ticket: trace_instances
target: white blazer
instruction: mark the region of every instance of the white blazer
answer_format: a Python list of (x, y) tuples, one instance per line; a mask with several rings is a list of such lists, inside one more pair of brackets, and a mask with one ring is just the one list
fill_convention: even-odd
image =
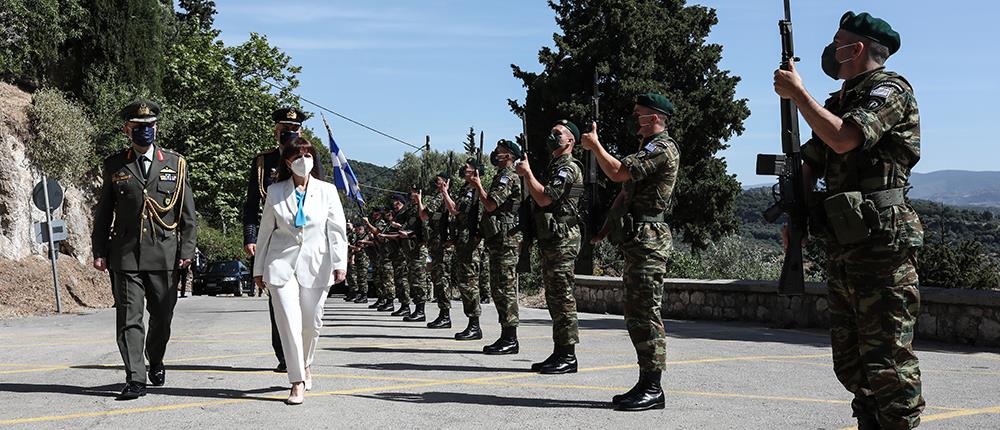
[(266, 284), (280, 287), (289, 282), (294, 276), (300, 286), (310, 288), (324, 288), (330, 286), (333, 270), (346, 270), (348, 247), (346, 235), (346, 220), (338, 191), (334, 185), (314, 178), (309, 179), (303, 209), (307, 219), (304, 228), (295, 228), (294, 223), (297, 207), (293, 181), (289, 179), (271, 184), (268, 188), (259, 231), (253, 270), (253, 276), (261, 276)]

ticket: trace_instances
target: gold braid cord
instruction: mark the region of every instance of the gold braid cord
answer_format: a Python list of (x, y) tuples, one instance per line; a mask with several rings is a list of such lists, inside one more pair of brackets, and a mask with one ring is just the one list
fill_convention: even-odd
[(266, 199), (267, 194), (266, 190), (264, 186), (264, 158), (262, 155), (258, 155), (257, 160), (257, 165), (258, 185), (262, 202)]
[(178, 215), (183, 210), (183, 204), (184, 186), (186, 178), (186, 160), (183, 158), (179, 158), (178, 165), (178, 171), (177, 186), (171, 200), (164, 206), (160, 206), (154, 198), (147, 196), (145, 200), (144, 213), (149, 214), (152, 223), (154, 221), (165, 230), (172, 230), (176, 229), (180, 217), (178, 216), (173, 224), (167, 224), (162, 220), (161, 215), (171, 211), (174, 207), (180, 201), (178, 208)]

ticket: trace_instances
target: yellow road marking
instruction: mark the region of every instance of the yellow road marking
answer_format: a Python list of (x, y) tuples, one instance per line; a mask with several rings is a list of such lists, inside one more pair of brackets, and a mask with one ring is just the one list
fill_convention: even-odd
[(0, 425), (24, 424), (51, 421), (56, 421), (80, 418), (120, 415), (135, 413), (176, 410), (181, 409), (247, 402), (252, 401), (247, 399), (227, 399), (221, 400), (192, 403), (187, 403), (157, 406), (137, 408), (132, 408), (103, 411), (87, 412), (63, 415), (57, 415), (16, 419), (0, 420)]
[(13, 370), (0, 371), (0, 374), (4, 375), (11, 374), (30, 373), (66, 369), (68, 366), (52, 366), (50, 367), (31, 368), (27, 369)]

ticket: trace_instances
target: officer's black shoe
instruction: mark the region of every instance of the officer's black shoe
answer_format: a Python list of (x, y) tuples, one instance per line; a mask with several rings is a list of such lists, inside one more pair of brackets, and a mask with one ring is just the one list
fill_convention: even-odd
[(377, 308), (377, 311), (382, 312), (391, 312), (395, 310), (394, 303), (394, 301), (392, 300), (387, 299), (382, 305)]
[(441, 310), (437, 318), (433, 321), (427, 324), (427, 327), (433, 329), (444, 329), (451, 328), (452, 326), (449, 312), (445, 310)]
[(539, 373), (544, 374), (559, 374), (576, 373), (578, 369), (577, 357), (572, 353), (561, 353), (556, 355), (553, 361), (546, 365), (541, 366)]
[(368, 306), (369, 309), (376, 309), (380, 307), (384, 304), (384, 299), (380, 298), (376, 300), (376, 302)]
[(531, 371), (535, 372), (539, 372), (543, 367), (551, 363), (555, 360), (558, 353), (554, 352), (541, 362), (536, 362), (531, 365)]
[(156, 386), (163, 386), (165, 383), (165, 370), (163, 364), (156, 366), (150, 366), (148, 373), (148, 378), (151, 385)]
[(500, 338), (494, 343), (483, 348), (483, 352), (488, 355), (500, 355), (517, 354), (519, 351), (519, 345), (516, 333), (516, 327), (504, 327), (502, 331)]
[(416, 303), (414, 312), (413, 312), (403, 317), (403, 322), (422, 322), (426, 321), (425, 308), (425, 303)]
[(408, 316), (410, 313), (410, 308), (409, 304), (401, 304), (400, 308), (394, 312), (393, 312), (389, 315), (393, 316)]
[(641, 372), (638, 389), (620, 400), (615, 409), (621, 411), (641, 411), (653, 409), (665, 409), (665, 396), (661, 386), (661, 372), (657, 371)]
[(364, 294), (359, 294), (353, 301), (353, 303), (362, 304), (366, 304), (368, 303), (368, 299), (366, 295)]
[(481, 329), (479, 325), (479, 317), (469, 317), (469, 322), (467, 328), (461, 332), (455, 334), (455, 339), (463, 341), (472, 340), (477, 340), (482, 339), (482, 333)]
[(285, 363), (284, 362), (280, 362), (273, 371), (276, 373), (287, 373), (287, 367)]
[(123, 389), (120, 394), (115, 399), (123, 401), (128, 400), (133, 400), (146, 395), (146, 385), (142, 383), (135, 382), (131, 382), (131, 381), (126, 383)]

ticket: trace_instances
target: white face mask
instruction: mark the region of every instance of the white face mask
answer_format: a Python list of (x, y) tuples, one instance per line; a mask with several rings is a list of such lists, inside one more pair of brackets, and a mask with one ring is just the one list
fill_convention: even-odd
[(309, 175), (313, 168), (313, 160), (311, 156), (303, 156), (293, 161), (291, 165), (291, 169), (294, 174), (300, 177), (305, 177)]

